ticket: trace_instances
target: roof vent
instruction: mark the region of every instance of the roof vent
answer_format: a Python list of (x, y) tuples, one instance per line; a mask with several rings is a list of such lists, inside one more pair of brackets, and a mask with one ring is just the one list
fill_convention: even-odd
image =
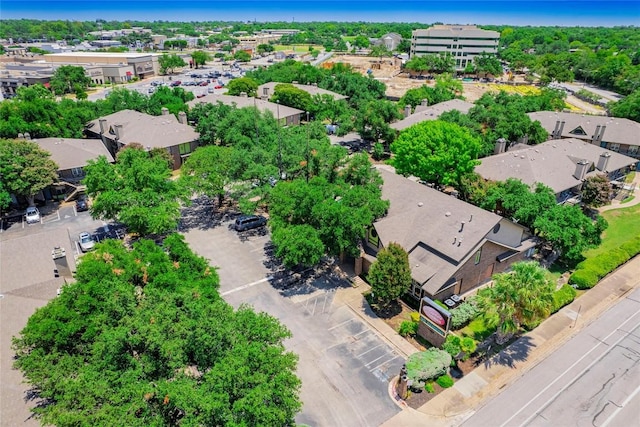
[(422, 207), (423, 206), (423, 202), (418, 202), (418, 207)]
[(445, 211), (445, 216), (447, 217), (451, 216), (451, 213), (447, 211), (446, 213)]

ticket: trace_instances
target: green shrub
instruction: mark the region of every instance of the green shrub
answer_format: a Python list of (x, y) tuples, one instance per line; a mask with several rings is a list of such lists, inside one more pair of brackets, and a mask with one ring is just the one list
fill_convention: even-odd
[(588, 269), (581, 269), (576, 271), (569, 277), (569, 284), (575, 285), (579, 289), (589, 289), (595, 286), (598, 282), (599, 278), (597, 273), (592, 270)]
[(435, 389), (433, 383), (434, 382), (429, 382), (425, 384), (425, 391), (428, 393), (435, 393)]
[(469, 297), (466, 301), (450, 311), (452, 315), (451, 320), (451, 328), (455, 330), (459, 329), (463, 327), (468, 324), (471, 320), (475, 319), (480, 313), (477, 308), (476, 299), (475, 297)]
[(620, 246), (620, 249), (624, 251), (628, 254), (630, 258), (640, 253), (640, 237), (636, 237), (636, 238), (626, 242)]
[(461, 342), (461, 349), (465, 354), (463, 361), (464, 360), (465, 360), (472, 354), (476, 351), (477, 347), (477, 342), (473, 339), (469, 337), (464, 337)]
[(478, 341), (482, 341), (489, 337), (493, 333), (495, 332), (496, 328), (495, 326), (488, 326), (487, 321), (483, 316), (479, 316), (468, 324), (462, 331), (463, 335), (468, 336)]
[(454, 380), (448, 375), (443, 375), (439, 377), (438, 377), (436, 381), (436, 383), (442, 387), (443, 388), (449, 388), (453, 386), (454, 384)]
[(420, 319), (420, 313), (418, 312), (412, 312), (410, 315), (411, 321), (416, 322), (414, 323), (419, 323)]
[(570, 303), (575, 299), (577, 293), (575, 289), (568, 285), (563, 285), (560, 289), (554, 292), (553, 297), (554, 301), (553, 312), (554, 313)]
[(446, 310), (450, 310), (449, 309), (443, 302), (438, 300), (434, 300), (435, 303)]
[(434, 348), (431, 348), (425, 351), (412, 354), (409, 356), (406, 362), (407, 377), (417, 386), (433, 378), (439, 377), (445, 373), (450, 364), (452, 359), (450, 355), (445, 351)]
[(454, 358), (460, 354), (462, 350), (461, 347), (461, 342), (462, 342), (461, 338), (453, 334), (449, 334), (446, 338), (445, 342), (442, 346), (442, 349), (448, 353)]
[(401, 336), (405, 337), (414, 335), (417, 333), (418, 327), (418, 323), (411, 321), (404, 321), (400, 324), (398, 332)]

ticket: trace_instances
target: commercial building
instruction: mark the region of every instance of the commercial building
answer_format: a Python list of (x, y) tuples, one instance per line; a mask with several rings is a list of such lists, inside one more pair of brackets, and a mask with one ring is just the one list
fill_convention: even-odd
[(89, 65), (100, 65), (107, 64), (132, 67), (134, 76), (140, 78), (146, 78), (159, 74), (159, 68), (158, 58), (162, 55), (151, 53), (133, 53), (129, 52), (121, 53), (78, 52), (71, 52), (69, 53), (49, 54), (44, 56), (45, 62), (55, 64), (80, 65), (84, 64)]
[(419, 29), (412, 32), (412, 36), (410, 53), (411, 57), (433, 54), (448, 53), (456, 60), (456, 70), (461, 71), (477, 56), (484, 52), (491, 54), (497, 53), (500, 34), (495, 31), (483, 30), (473, 25), (435, 25), (427, 29)]

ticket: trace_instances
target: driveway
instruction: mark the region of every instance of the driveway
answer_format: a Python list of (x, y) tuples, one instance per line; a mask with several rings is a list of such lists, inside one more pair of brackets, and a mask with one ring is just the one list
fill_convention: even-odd
[(277, 318), (291, 330), (293, 337), (285, 342), (287, 348), (299, 355), (298, 374), (302, 381), (301, 398), (304, 407), (295, 421), (313, 426), (378, 426), (401, 410), (392, 401), (387, 392), (389, 380), (398, 373), (405, 360), (383, 341), (345, 305), (335, 298), (337, 293), (351, 285), (334, 273), (333, 265), (329, 264), (320, 274), (287, 285), (289, 277), (274, 277), (269, 267), (270, 236), (258, 234), (241, 239), (237, 233), (228, 228), (231, 218), (209, 227), (188, 229), (184, 234), (192, 249), (209, 260), (213, 266), (218, 266), (221, 282), (220, 293), (233, 307), (248, 304)]

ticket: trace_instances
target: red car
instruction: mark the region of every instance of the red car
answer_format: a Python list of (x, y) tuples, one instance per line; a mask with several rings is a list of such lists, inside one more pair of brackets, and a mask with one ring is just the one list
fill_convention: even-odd
[(201, 86), (208, 86), (209, 83), (207, 81), (203, 81), (198, 85)]
[(180, 86), (182, 82), (178, 80), (179, 81), (175, 81), (171, 83), (171, 86), (177, 87), (175, 86)]
[(224, 87), (220, 85), (217, 85), (213, 87), (216, 89), (221, 89)]

